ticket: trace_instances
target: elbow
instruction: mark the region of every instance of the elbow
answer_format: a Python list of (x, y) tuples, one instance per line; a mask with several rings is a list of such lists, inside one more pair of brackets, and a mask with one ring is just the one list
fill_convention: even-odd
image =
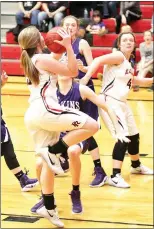
[(70, 72), (70, 77), (74, 78), (78, 76), (78, 69), (76, 69)]

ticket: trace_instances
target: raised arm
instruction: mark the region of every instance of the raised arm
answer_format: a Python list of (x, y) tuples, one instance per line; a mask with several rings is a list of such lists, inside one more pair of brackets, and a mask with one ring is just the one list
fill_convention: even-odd
[(104, 55), (105, 56), (101, 56), (94, 59), (92, 63), (89, 67), (87, 73), (85, 75), (80, 81), (81, 84), (86, 85), (90, 79), (92, 75), (96, 72), (99, 67), (105, 65), (103, 64), (112, 65), (117, 64), (117, 65), (121, 64), (124, 60), (124, 58), (123, 54), (119, 51), (112, 53)]
[(56, 41), (57, 43), (62, 45), (66, 48), (67, 56), (68, 60), (66, 64), (61, 63), (55, 59), (51, 57), (51, 55), (50, 54), (44, 55), (41, 56), (36, 63), (36, 67), (37, 67), (49, 72), (65, 76), (76, 77), (78, 74), (78, 70), (77, 61), (72, 48), (71, 42), (71, 38), (70, 33), (64, 30), (65, 29), (61, 29), (58, 31), (59, 35), (64, 39), (61, 41)]

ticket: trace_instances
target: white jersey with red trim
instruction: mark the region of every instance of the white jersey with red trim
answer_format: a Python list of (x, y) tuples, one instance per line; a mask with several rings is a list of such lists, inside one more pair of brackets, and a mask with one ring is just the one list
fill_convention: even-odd
[(132, 85), (132, 81), (134, 72), (133, 68), (132, 68), (130, 63), (124, 56), (124, 61), (119, 65), (106, 65), (104, 66), (103, 79), (101, 93), (107, 95), (120, 101), (126, 101), (128, 96), (128, 94)]
[[(62, 110), (59, 104), (58, 103), (57, 94), (56, 96), (57, 86), (56, 88), (57, 80), (57, 76), (54, 74), (51, 75), (49, 72), (42, 70), (37, 68), (40, 74), (39, 75), (39, 79), (40, 81), (38, 85), (36, 86), (32, 84), (29, 84), (30, 95), (29, 102), (30, 104), (36, 100), (41, 99), (47, 109), (50, 109), (57, 113), (62, 112)], [(31, 59), (34, 65), (36, 65), (37, 58), (41, 55), (49, 55), (47, 54), (35, 54)]]

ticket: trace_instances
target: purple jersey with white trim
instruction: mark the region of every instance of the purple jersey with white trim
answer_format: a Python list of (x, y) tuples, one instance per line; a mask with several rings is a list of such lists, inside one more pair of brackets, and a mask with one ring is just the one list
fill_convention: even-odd
[[(59, 90), (57, 90), (57, 95), (59, 104), (62, 106), (63, 106), (79, 110), (85, 113), (97, 121), (98, 117), (98, 107), (94, 104), (92, 102), (88, 100), (82, 100), (82, 99), (79, 88), (80, 85), (78, 83), (74, 82), (69, 92), (65, 95), (61, 94)], [(89, 111), (89, 109), (87, 109), (87, 102), (89, 105), (89, 101), (90, 102), (93, 104), (94, 108), (94, 109)]]
[[(2, 114), (2, 107), (1, 109), (1, 143), (5, 142), (4, 141), (9, 141), (10, 139), (10, 137), (8, 129), (6, 126), (6, 124), (2, 117), (3, 112)], [(7, 136), (7, 140), (6, 139), (6, 134)]]
[[(98, 114), (98, 107), (90, 101), (89, 100), (82, 100), (79, 88), (80, 85), (79, 84), (74, 82), (72, 85), (71, 89), (69, 91), (66, 95), (61, 94), (59, 90), (57, 90), (57, 95), (58, 101), (61, 106), (67, 106), (67, 107), (76, 109), (81, 111), (85, 113), (96, 120), (97, 121), (99, 115)], [(90, 102), (90, 106), (93, 105), (93, 109), (89, 110), (88, 105), (89, 105), (89, 101)], [(68, 132), (62, 132), (60, 136), (61, 138)], [(86, 142), (83, 142), (84, 147), (85, 149), (85, 146)]]

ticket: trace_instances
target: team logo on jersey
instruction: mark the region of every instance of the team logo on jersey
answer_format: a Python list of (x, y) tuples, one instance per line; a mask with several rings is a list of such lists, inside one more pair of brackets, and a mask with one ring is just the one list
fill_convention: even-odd
[(81, 122), (75, 121), (71, 124), (75, 127), (78, 127), (79, 126)]

